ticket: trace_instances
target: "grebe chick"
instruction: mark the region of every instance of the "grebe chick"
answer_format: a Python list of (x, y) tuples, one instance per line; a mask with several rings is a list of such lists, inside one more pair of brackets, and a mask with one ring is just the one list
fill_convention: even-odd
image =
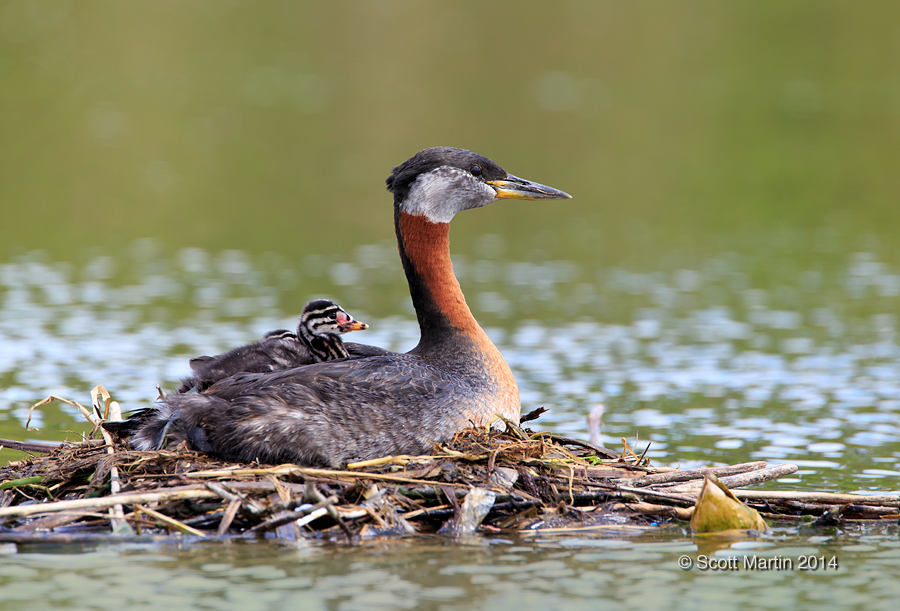
[(420, 342), (411, 351), (324, 362), (269, 373), (241, 374), (221, 380), (202, 393), (168, 394), (153, 408), (143, 410), (116, 428), (139, 451), (186, 443), (192, 449), (207, 452), (226, 460), (274, 464), (289, 463), (337, 467), (352, 461), (402, 454), (425, 454), (467, 427), (491, 425), (500, 415), (517, 423), (520, 413), (519, 390), (507, 363), (472, 315), (453, 272), (449, 248), (449, 222), (458, 211), (482, 207), (499, 199), (542, 200), (570, 198), (564, 192), (512, 176), (491, 160), (468, 150), (440, 147), (421, 151), (394, 169), (386, 184), (394, 199), (394, 222), (400, 256), (421, 332)]
[(303, 307), (296, 334), (286, 330), (278, 330), (267, 333), (261, 341), (233, 349), (225, 353), (214, 356), (202, 356), (189, 360), (194, 376), (183, 380), (177, 392), (204, 391), (216, 382), (240, 373), (263, 373), (284, 370), (303, 365), (349, 357), (348, 352), (339, 334), (368, 328), (367, 324), (356, 320), (340, 306), (328, 300), (312, 300)]
[(367, 324), (356, 320), (339, 306), (328, 300), (322, 300), (310, 301), (304, 308), (298, 325), (297, 336), (300, 341), (305, 344), (314, 358), (314, 362), (322, 362), (344, 358), (348, 358), (349, 354), (339, 334), (368, 328)]

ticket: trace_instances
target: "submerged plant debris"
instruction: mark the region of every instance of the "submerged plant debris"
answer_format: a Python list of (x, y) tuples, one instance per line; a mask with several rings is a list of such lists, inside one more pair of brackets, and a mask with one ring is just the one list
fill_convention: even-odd
[[(0, 541), (19, 541), (50, 537), (60, 541), (116, 535), (155, 538), (174, 535), (201, 538), (267, 537), (288, 540), (310, 537), (352, 542), (367, 537), (438, 533), (455, 539), (481, 533), (619, 529), (656, 526), (672, 522), (686, 526), (707, 474), (714, 474), (731, 490), (771, 480), (798, 470), (795, 465), (754, 462), (721, 467), (685, 470), (654, 466), (626, 446), (622, 455), (587, 443), (507, 422), (505, 431), (486, 428), (465, 430), (427, 456), (394, 456), (352, 464), (341, 470), (284, 465), (236, 464), (182, 449), (138, 453), (109, 438), (66, 443), (44, 456), (32, 455), (0, 469)], [(867, 496), (846, 494), (734, 490), (736, 496), (769, 520), (834, 524), (849, 520), (900, 521), (900, 497), (895, 493)], [(95, 422), (110, 411), (109, 394), (101, 387), (93, 393), (95, 412), (79, 406)], [(523, 417), (523, 423), (536, 419), (543, 409)]]

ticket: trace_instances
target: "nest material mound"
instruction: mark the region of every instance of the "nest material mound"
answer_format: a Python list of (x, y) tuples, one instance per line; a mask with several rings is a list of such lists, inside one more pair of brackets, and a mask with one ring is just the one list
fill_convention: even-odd
[[(345, 470), (226, 463), (209, 456), (184, 450), (139, 452), (100, 440), (64, 444), (46, 456), (29, 458), (0, 469), (0, 541), (24, 541), (50, 536), (56, 540), (115, 535), (149, 538), (181, 533), (192, 537), (274, 537), (290, 541), (306, 536), (351, 541), (366, 537), (434, 533), (455, 537), (481, 532), (534, 532), (642, 528), (675, 521), (689, 521), (705, 475), (715, 473), (728, 488), (742, 488), (797, 471), (795, 465), (767, 465), (764, 461), (707, 469), (680, 470), (652, 465), (626, 448), (622, 455), (576, 440), (507, 423), (507, 430), (471, 429), (459, 433), (449, 444), (436, 446), (430, 456), (396, 456), (348, 465)], [(896, 495), (863, 496), (835, 494), (736, 490), (736, 495), (770, 519), (832, 524), (857, 519), (899, 520), (900, 497)]]

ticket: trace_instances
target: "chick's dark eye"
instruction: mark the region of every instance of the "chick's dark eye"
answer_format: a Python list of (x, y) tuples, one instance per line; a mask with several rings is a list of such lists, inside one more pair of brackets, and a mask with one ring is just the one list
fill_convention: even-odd
[(471, 169), (471, 174), (476, 177), (480, 177), (482, 173), (482, 169), (480, 165), (474, 165)]

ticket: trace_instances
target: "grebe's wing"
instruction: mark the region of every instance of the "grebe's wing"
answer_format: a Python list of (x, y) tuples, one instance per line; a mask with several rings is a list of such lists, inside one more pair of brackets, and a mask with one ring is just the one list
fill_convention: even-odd
[(351, 358), (361, 358), (373, 356), (378, 356), (396, 354), (383, 348), (376, 346), (351, 342), (344, 342), (344, 345)]

